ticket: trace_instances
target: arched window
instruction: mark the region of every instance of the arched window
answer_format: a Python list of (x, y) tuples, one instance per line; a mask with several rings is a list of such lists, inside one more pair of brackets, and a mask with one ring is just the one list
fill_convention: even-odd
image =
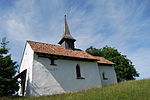
[(107, 76), (106, 78), (106, 73), (104, 72), (102, 73), (103, 79), (104, 80), (108, 80)]
[(78, 64), (76, 67), (76, 72), (77, 78), (81, 77), (80, 66)]

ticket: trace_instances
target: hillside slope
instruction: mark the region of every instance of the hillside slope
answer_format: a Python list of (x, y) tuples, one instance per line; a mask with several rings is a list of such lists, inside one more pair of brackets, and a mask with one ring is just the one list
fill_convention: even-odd
[[(96, 88), (82, 91), (74, 93), (69, 93), (57, 95), (49, 96), (45, 96), (33, 98), (34, 97), (26, 98), (14, 98), (13, 100), (150, 100), (150, 79), (144, 79), (146, 80), (141, 80), (133, 81), (123, 82), (115, 85), (107, 86), (106, 86), (102, 88)], [(0, 99), (5, 100), (12, 100), (12, 98), (11, 99), (7, 98)]]

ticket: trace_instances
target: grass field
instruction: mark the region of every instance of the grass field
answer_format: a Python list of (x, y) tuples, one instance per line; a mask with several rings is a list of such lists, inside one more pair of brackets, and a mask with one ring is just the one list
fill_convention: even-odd
[(150, 79), (145, 79), (143, 80), (131, 81), (119, 83), (119, 84), (108, 86), (106, 86), (102, 88), (95, 88), (82, 91), (74, 93), (69, 93), (57, 95), (47, 96), (35, 97), (13, 98), (0, 98), (2, 100), (150, 100)]

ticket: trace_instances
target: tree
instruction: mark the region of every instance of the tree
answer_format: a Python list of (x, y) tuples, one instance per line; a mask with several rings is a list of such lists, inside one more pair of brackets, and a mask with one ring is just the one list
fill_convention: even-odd
[(18, 84), (17, 79), (14, 78), (14, 76), (16, 73), (16, 69), (18, 66), (18, 64), (17, 66), (15, 61), (14, 63), (11, 59), (11, 55), (9, 54), (9, 50), (10, 49), (6, 48), (6, 46), (8, 43), (8, 41), (6, 41), (6, 38), (3, 38), (1, 43), (0, 44), (0, 96), (12, 96), (19, 88), (18, 89)]
[(120, 53), (117, 49), (106, 46), (100, 49), (93, 48), (92, 46), (90, 47), (87, 49), (86, 48), (86, 52), (92, 55), (96, 56), (100, 56), (105, 58), (115, 63), (115, 65), (113, 65), (115, 69), (117, 77), (118, 82), (128, 80), (135, 80), (135, 77), (139, 77), (139, 74), (134, 67), (134, 66), (131, 61), (131, 60), (128, 59), (126, 55), (122, 55), (121, 52)]

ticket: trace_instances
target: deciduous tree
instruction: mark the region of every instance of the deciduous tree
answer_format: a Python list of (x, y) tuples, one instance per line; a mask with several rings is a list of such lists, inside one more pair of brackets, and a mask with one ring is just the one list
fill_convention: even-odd
[(90, 47), (87, 49), (86, 48), (86, 52), (92, 55), (96, 56), (100, 56), (105, 58), (115, 63), (114, 67), (117, 75), (117, 79), (120, 83), (120, 81), (129, 80), (135, 80), (135, 77), (139, 77), (139, 74), (134, 67), (134, 66), (131, 61), (131, 60), (128, 59), (126, 55), (122, 55), (121, 52), (120, 53), (117, 49), (106, 46), (102, 48), (99, 49), (95, 48), (93, 48), (92, 46)]

